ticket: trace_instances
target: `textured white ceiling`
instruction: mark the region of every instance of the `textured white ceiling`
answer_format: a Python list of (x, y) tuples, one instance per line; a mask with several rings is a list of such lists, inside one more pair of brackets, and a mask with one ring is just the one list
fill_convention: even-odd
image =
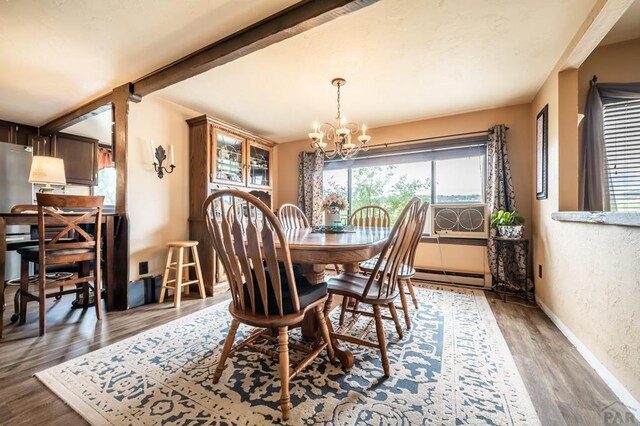
[(343, 89), (343, 114), (353, 121), (364, 121), (371, 127), (531, 101), (594, 4), (595, 0), (480, 1), (474, 0), (439, 1), (413, 0), (382, 0), (375, 4), (158, 92), (160, 96), (198, 111), (205, 112), (248, 128), (276, 141), (283, 142), (305, 138), (314, 120), (329, 121), (335, 116), (335, 90), (329, 81), (336, 76), (345, 77), (348, 83)]
[(617, 43), (638, 38), (640, 38), (640, 0), (635, 0), (632, 4), (603, 40), (600, 45), (605, 45)]
[(0, 118), (32, 125), (39, 125), (119, 85), (138, 78), (185, 55), (293, 4), (295, 0), (35, 0), (0, 0)]

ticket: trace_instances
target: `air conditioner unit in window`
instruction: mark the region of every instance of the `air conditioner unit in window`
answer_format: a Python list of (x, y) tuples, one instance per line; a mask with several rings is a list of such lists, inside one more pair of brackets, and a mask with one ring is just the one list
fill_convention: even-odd
[(430, 206), (431, 228), (431, 234), (436, 234), (443, 237), (464, 238), (487, 238), (490, 224), (490, 217), (488, 217), (487, 204), (433, 204)]

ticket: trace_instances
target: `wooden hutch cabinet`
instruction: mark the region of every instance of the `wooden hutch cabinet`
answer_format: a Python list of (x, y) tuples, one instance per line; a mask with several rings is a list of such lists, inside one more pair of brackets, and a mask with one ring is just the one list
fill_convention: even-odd
[(198, 247), (205, 286), (209, 294), (212, 290), (218, 274), (215, 256), (207, 235), (202, 213), (202, 206), (207, 196), (216, 190), (229, 188), (242, 190), (254, 194), (272, 209), (273, 175), (273, 149), (275, 143), (234, 125), (208, 116), (204, 115), (186, 121), (189, 126), (189, 167), (190, 171), (189, 198), (189, 227), (190, 239), (200, 242)]

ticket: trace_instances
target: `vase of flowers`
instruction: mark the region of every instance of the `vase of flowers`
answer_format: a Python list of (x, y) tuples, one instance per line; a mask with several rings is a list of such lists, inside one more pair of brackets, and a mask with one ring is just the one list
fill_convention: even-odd
[(327, 226), (342, 225), (341, 212), (348, 209), (348, 202), (344, 198), (337, 194), (333, 193), (328, 195), (323, 201), (322, 206), (324, 213), (324, 225)]

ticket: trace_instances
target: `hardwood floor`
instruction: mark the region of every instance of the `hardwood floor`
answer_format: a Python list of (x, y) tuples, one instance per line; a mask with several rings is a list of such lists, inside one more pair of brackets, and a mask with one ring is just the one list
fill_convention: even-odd
[[(171, 297), (164, 305), (151, 304), (127, 311), (106, 313), (100, 324), (96, 321), (94, 311), (69, 310), (71, 295), (57, 302), (50, 299), (47, 314), (48, 329), (46, 336), (38, 337), (37, 309), (30, 303), (26, 326), (14, 326), (8, 322), (14, 307), (8, 303), (5, 315), (5, 335), (0, 344), (0, 424), (67, 425), (83, 424), (84, 420), (33, 377), (34, 373), (162, 324), (227, 299), (229, 293), (222, 293), (212, 298), (197, 299), (193, 295), (186, 297), (178, 309), (173, 308)], [(487, 293), (487, 297), (511, 351), (543, 425), (591, 425), (604, 424), (600, 409), (610, 403), (618, 400), (615, 396), (539, 308), (503, 302), (495, 295)], [(7, 300), (12, 302), (13, 292), (11, 288), (7, 293)]]

